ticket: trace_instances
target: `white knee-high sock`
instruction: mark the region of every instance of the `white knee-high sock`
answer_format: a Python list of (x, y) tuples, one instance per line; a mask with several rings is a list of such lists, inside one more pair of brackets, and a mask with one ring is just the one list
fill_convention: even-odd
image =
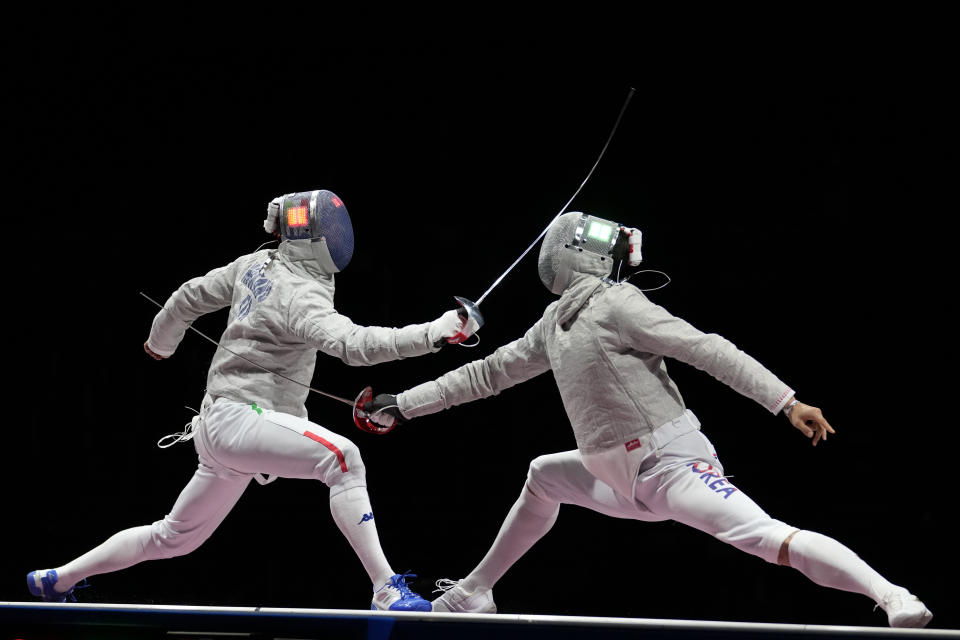
[(789, 561), (791, 566), (799, 570), (813, 582), (822, 586), (863, 594), (879, 603), (892, 591), (901, 589), (884, 578), (850, 549), (834, 539), (815, 532), (802, 530), (797, 532), (789, 543)]
[(550, 503), (536, 496), (525, 486), (519, 499), (515, 502), (502, 525), (494, 542), (481, 562), (461, 583), (468, 592), (479, 588), (492, 588), (511, 566), (551, 529), (556, 521), (559, 511), (560, 503)]
[(70, 562), (56, 569), (58, 576), (55, 590), (61, 592), (65, 591), (86, 577), (121, 570), (145, 560), (152, 559), (145, 551), (149, 546), (152, 528), (149, 524), (131, 528), (118, 532), (98, 546)]
[(394, 574), (382, 550), (368, 494), (365, 487), (356, 487), (331, 495), (330, 500), (331, 512), (336, 523), (357, 555), (375, 588), (381, 586)]

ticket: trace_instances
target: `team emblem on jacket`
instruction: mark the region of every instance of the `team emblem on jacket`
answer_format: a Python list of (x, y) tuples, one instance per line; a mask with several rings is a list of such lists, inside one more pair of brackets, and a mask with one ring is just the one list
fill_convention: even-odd
[(238, 309), (237, 319), (242, 320), (248, 315), (252, 307), (252, 303), (254, 299), (258, 302), (262, 302), (270, 295), (273, 286), (273, 282), (262, 275), (263, 271), (262, 267), (256, 267), (248, 270), (240, 281), (251, 291), (241, 302)]
[(712, 490), (719, 494), (722, 494), (724, 499), (727, 499), (739, 490), (732, 486), (727, 479), (723, 477), (718, 468), (706, 463), (696, 462), (690, 462), (685, 465), (690, 468), (691, 472), (699, 474), (705, 485)]

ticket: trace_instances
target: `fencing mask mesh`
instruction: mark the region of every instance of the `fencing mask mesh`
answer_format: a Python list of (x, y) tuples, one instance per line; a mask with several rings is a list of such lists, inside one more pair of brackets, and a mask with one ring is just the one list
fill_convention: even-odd
[(279, 214), (280, 232), (283, 240), (309, 240), (315, 256), (318, 261), (333, 272), (342, 271), (351, 260), (354, 249), (354, 237), (351, 219), (343, 202), (332, 192), (325, 190), (316, 190), (285, 195), (281, 198)]
[(542, 242), (538, 260), (538, 270), (539, 276), (544, 285), (551, 291), (559, 294), (563, 291), (555, 291), (558, 276), (561, 269), (561, 260), (565, 245), (572, 241), (581, 213), (577, 212), (569, 212), (558, 217), (550, 226)]
[[(538, 264), (539, 278), (551, 292), (560, 295), (569, 284), (575, 265), (573, 255), (577, 253), (598, 256), (602, 264), (607, 258), (614, 267), (620, 262), (627, 261), (633, 266), (640, 263), (640, 232), (635, 229), (625, 229), (618, 223), (581, 212), (568, 212), (558, 217), (547, 230), (541, 248)], [(577, 269), (588, 268), (581, 262)]]

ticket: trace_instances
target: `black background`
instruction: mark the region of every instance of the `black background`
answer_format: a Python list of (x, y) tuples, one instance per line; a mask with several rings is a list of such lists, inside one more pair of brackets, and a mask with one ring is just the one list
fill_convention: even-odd
[[(337, 279), (337, 309), (359, 323), (394, 326), (430, 320), (452, 306), (454, 294), (476, 300), (563, 207), (592, 167), (631, 87), (637, 91), (601, 164), (571, 206), (643, 229), (645, 265), (668, 273), (674, 282), (649, 297), (699, 328), (730, 338), (825, 412), (838, 434), (814, 449), (788, 423), (701, 372), (675, 362), (669, 369), (738, 486), (776, 518), (844, 541), (885, 576), (919, 594), (935, 613), (933, 627), (956, 627), (955, 458), (954, 201), (945, 192), (956, 179), (954, 113), (938, 16), (889, 16), (882, 23), (854, 21), (833, 32), (766, 16), (763, 29), (718, 29), (710, 22), (647, 22), (627, 36), (540, 31), (537, 41), (492, 31), (486, 38), (350, 36), (311, 24), (247, 25), (244, 39), (186, 21), (157, 38), (145, 36), (152, 19), (104, 20), (96, 31), (26, 25), (10, 55), (7, 186), (7, 374), (5, 465), (8, 474), (0, 600), (26, 600), (25, 572), (63, 564), (123, 528), (161, 519), (194, 469), (195, 455), (190, 444), (160, 451), (154, 442), (182, 427), (201, 400), (212, 346), (191, 332), (168, 362), (151, 361), (141, 350), (155, 310), (138, 292), (163, 300), (183, 281), (259, 247), (266, 202), (282, 193), (326, 187), (344, 198), (358, 237), (353, 262)], [(382, 543), (394, 569), (418, 572), (417, 589), (427, 597), (436, 577), (461, 578), (482, 558), (521, 487), (531, 458), (575, 446), (552, 376), (542, 376), (495, 398), (417, 420), (383, 437), (359, 432), (344, 406), (315, 395), (307, 403), (312, 419), (355, 440), (363, 454)], [(643, 524), (564, 506), (556, 527), (504, 577), (494, 592), (501, 612), (878, 625), (886, 620), (864, 596), (831, 591), (675, 523)], [(366, 575), (329, 515), (324, 485), (282, 479), (265, 488), (254, 484), (210, 541), (188, 557), (149, 563), (92, 579), (86, 602), (365, 608), (370, 598)], [(350, 398), (365, 386), (395, 393), (489, 352), (524, 333), (553, 298), (537, 280), (535, 248), (485, 301), (481, 346), (370, 368), (352, 368), (321, 354), (313, 386)], [(196, 327), (218, 337), (226, 314), (201, 318)]]

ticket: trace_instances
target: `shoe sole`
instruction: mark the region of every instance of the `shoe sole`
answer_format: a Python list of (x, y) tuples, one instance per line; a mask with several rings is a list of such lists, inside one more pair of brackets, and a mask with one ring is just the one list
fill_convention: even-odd
[(927, 626), (932, 619), (933, 615), (928, 609), (920, 613), (910, 616), (897, 621), (899, 623), (893, 628), (922, 628)]
[(442, 597), (431, 602), (431, 607), (433, 612), (456, 613), (484, 613), (495, 614), (497, 611), (495, 603), (490, 609), (470, 610), (464, 608), (454, 609), (450, 608), (442, 601)]

